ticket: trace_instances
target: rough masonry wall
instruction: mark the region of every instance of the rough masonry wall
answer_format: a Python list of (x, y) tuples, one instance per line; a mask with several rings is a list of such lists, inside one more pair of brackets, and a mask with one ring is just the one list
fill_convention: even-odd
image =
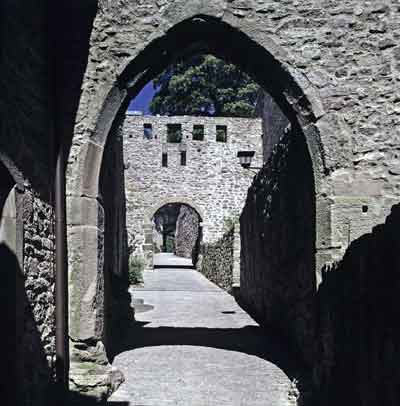
[[(394, 178), (387, 184), (388, 194), (383, 190), (377, 195), (371, 212), (371, 199), (361, 194), (370, 192), (367, 183), (368, 176), (365, 172), (365, 189), (356, 197), (347, 197), (340, 205), (335, 203), (343, 198), (331, 197), (331, 226), (333, 233), (333, 246), (325, 247), (333, 253), (333, 258), (339, 258), (338, 262), (319, 268), (322, 276), (315, 298), (310, 298), (314, 306), (303, 307), (303, 314), (299, 314), (298, 321), (309, 319), (308, 327), (313, 334), (303, 335), (304, 343), (300, 343), (301, 331), (307, 331), (306, 324), (299, 330), (290, 330), (294, 320), (286, 319), (271, 324), (280, 326), (297, 345), (300, 354), (309, 356), (308, 361), (313, 367), (313, 380), (317, 402), (333, 406), (342, 403), (373, 405), (380, 404), (395, 404), (399, 402), (397, 386), (400, 379), (393, 359), (398, 352), (398, 330), (393, 321), (399, 319), (398, 308), (395, 302), (400, 280), (398, 276), (399, 262), (398, 248), (399, 240), (397, 229), (400, 225), (399, 206), (394, 206), (384, 225), (372, 227), (390, 207), (391, 202), (400, 200), (396, 190), (397, 185)], [(294, 280), (287, 286), (287, 280), (271, 277), (271, 272), (283, 251), (294, 251), (289, 239), (280, 244), (281, 228), (289, 224), (293, 231), (302, 229), (294, 223), (290, 211), (269, 229), (270, 238), (265, 239), (266, 231), (258, 227), (263, 218), (281, 218), (274, 210), (266, 210), (261, 215), (260, 206), (280, 208), (285, 195), (269, 193), (286, 186), (279, 160), (290, 162), (287, 168), (289, 177), (305, 183), (298, 168), (290, 167), (291, 155), (285, 156), (287, 137), (282, 129), (263, 145), (270, 157), (266, 168), (272, 168), (270, 173), (264, 173), (263, 179), (256, 179), (250, 190), (246, 206), (241, 220), (244, 230), (242, 252), (242, 278), (241, 293), (246, 303), (252, 307), (263, 322), (268, 322), (268, 307), (281, 306), (301, 285)], [(311, 269), (309, 264), (303, 267), (299, 256), (300, 267), (291, 269), (294, 278), (301, 277), (302, 269)], [(298, 312), (304, 299), (300, 290), (294, 298), (295, 307)], [(384, 164), (379, 172), (385, 178), (394, 174)], [(311, 223), (313, 214), (310, 208), (302, 212)], [(305, 200), (293, 190), (292, 200)], [(305, 233), (295, 238), (305, 240), (312, 235)], [(276, 274), (281, 271), (285, 278), (284, 267), (277, 265)], [(264, 140), (271, 126), (264, 127)], [(268, 285), (277, 293), (276, 298), (268, 289)], [(342, 171), (350, 177), (353, 169)], [(297, 159), (300, 166), (303, 155), (299, 154)], [(358, 166), (358, 160), (354, 157), (354, 167)], [(283, 314), (290, 315), (290, 311), (284, 309)], [(270, 112), (264, 112), (263, 116), (271, 116)], [(266, 189), (260, 194), (262, 183)], [(304, 292), (307, 293), (307, 286), (303, 284)], [(375, 155), (379, 165), (380, 155)], [(319, 251), (323, 253), (324, 247), (319, 247)], [(269, 150), (273, 144), (272, 156)], [(396, 157), (396, 148), (392, 152)]]
[[(127, 203), (127, 225), (129, 241), (133, 241), (140, 255), (145, 240), (143, 225), (150, 224), (155, 211), (165, 203), (185, 203), (196, 209), (202, 218), (203, 242), (214, 242), (223, 234), (224, 220), (238, 217), (244, 204), (248, 187), (254, 174), (240, 166), (237, 156), (237, 150), (256, 150), (254, 165), (258, 165), (262, 159), (261, 150), (261, 121), (257, 119), (219, 118), (190, 117), (186, 116), (172, 117), (132, 116), (128, 115), (125, 120), (123, 132), (124, 140), (125, 179)], [(182, 123), (183, 143), (166, 143), (167, 127), (170, 123)], [(205, 135), (204, 141), (194, 141), (192, 137), (193, 125), (204, 125)], [(216, 142), (216, 125), (227, 125), (227, 142)], [(154, 139), (143, 139), (143, 124), (152, 124)], [(182, 145), (186, 146), (186, 166), (180, 165), (180, 152)], [(168, 167), (162, 167), (162, 154), (165, 150), (168, 155)]]
[(186, 258), (192, 258), (195, 265), (198, 254), (200, 233), (200, 220), (199, 216), (195, 211), (195, 210), (183, 204), (180, 208), (178, 217), (176, 222), (175, 243), (175, 255)]
[(24, 404), (31, 405), (45, 405), (51, 395), (50, 387), (53, 380), (55, 361), (55, 277), (54, 254), (55, 245), (54, 228), (54, 211), (51, 205), (45, 202), (34, 191), (26, 190), (24, 194), (23, 203), (24, 237), (24, 250), (23, 248), (26, 299), (25, 306), (25, 321), (23, 341), (24, 378), (23, 382)]
[[(94, 345), (92, 340), (84, 341), (73, 335), (79, 328), (87, 323), (86, 314), (82, 312), (70, 322), (71, 350), (70, 389), (75, 393), (88, 393), (93, 397), (100, 399), (105, 395), (116, 389), (123, 380), (121, 373), (110, 366), (109, 361), (115, 354), (126, 329), (133, 319), (133, 310), (130, 306), (131, 298), (128, 289), (129, 285), (128, 276), (128, 249), (126, 227), (125, 194), (123, 156), (123, 141), (120, 127), (116, 125), (112, 129), (104, 154), (99, 187), (99, 198), (96, 206), (88, 205), (91, 211), (86, 212), (87, 219), (95, 215), (99, 221), (96, 236), (96, 242), (102, 249), (97, 251), (93, 245), (83, 246), (80, 254), (85, 257), (85, 253), (98, 255), (96, 263), (89, 260), (90, 267), (97, 267), (98, 277), (95, 284), (91, 288), (95, 290), (95, 304), (89, 303), (89, 309), (96, 308), (94, 323), (99, 339)], [(74, 274), (69, 281), (70, 298), (73, 304), (77, 297), (76, 293), (81, 287), (85, 274)], [(82, 258), (73, 257), (70, 261), (70, 272), (78, 265)]]
[[(358, 0), (252, 1), (225, 1), (177, 0), (170, 2), (147, 0), (140, 2), (100, 1), (93, 28), (88, 62), (70, 157), (69, 191), (78, 195), (82, 190), (75, 186), (82, 174), (81, 164), (89, 146), (100, 149), (104, 146), (112, 119), (130, 88), (133, 95), (137, 93), (141, 78), (158, 65), (161, 69), (189, 45), (183, 40), (190, 37), (190, 30), (175, 38), (168, 30), (187, 19), (192, 19), (194, 30), (198, 33), (212, 16), (216, 24), (232, 28), (211, 39), (201, 34), (211, 49), (225, 53), (250, 71), (283, 108), (298, 120), (305, 134), (314, 167), (317, 201), (316, 250), (324, 255), (322, 264), (342, 257), (352, 240), (370, 232), (373, 226), (383, 222), (393, 204), (399, 201), (400, 189), (399, 174), (400, 128), (399, 91), (400, 84), (399, 11), (398, 0), (362, 2)], [(260, 229), (253, 218), (253, 227), (251, 233)], [(259, 54), (250, 46), (254, 43), (261, 49)], [(139, 54), (151, 44), (151, 52)], [(319, 283), (321, 270), (319, 265), (316, 270)], [(272, 57), (265, 63), (263, 58), (270, 53)], [(133, 60), (132, 69), (124, 70)], [(253, 250), (262, 250), (257, 243)], [(241, 34), (251, 41), (246, 43)]]
[(246, 306), (250, 308), (261, 322), (279, 329), (291, 342), (306, 362), (312, 363), (314, 352), (315, 298), (315, 201), (311, 162), (303, 135), (288, 132), (275, 149), (266, 165), (258, 174), (249, 190), (245, 207), (240, 218), (241, 244), (241, 260), (240, 295)]
[[(399, 195), (399, 136), (400, 114), (398, 97), (400, 64), (397, 40), (399, 36), (399, 8), (396, 0), (385, 0), (378, 3), (361, 3), (357, 0), (323, 1), (317, 3), (311, 0), (300, 3), (294, 1), (280, 2), (232, 2), (220, 1), (209, 4), (201, 1), (164, 3), (148, 0), (137, 7), (132, 3), (102, 2), (95, 20), (88, 66), (70, 161), (73, 166), (82, 143), (90, 139), (104, 139), (103, 131), (108, 127), (103, 122), (98, 131), (94, 131), (102, 105), (120, 73), (152, 39), (160, 36), (175, 24), (198, 14), (213, 16), (241, 31), (274, 55), (283, 69), (288, 71), (298, 85), (299, 89), (285, 88), (292, 102), (297, 103), (300, 117), (312, 114), (314, 123), (307, 129), (309, 140), (313, 140), (316, 131), (319, 135), (327, 178), (322, 179), (320, 192), (332, 197), (331, 211), (333, 222), (332, 230), (328, 230), (324, 244), (332, 248), (331, 256), (340, 258), (348, 244), (347, 232), (341, 226), (341, 213), (347, 210), (349, 202), (354, 206), (369, 205), (369, 216), (363, 216), (361, 210), (347, 213), (346, 218), (356, 217), (350, 228), (351, 238), (356, 238), (384, 219)], [(260, 81), (275, 90), (265, 77), (267, 70), (252, 65), (255, 61), (246, 55), (246, 63)], [(158, 55), (154, 55), (154, 63), (159, 62)], [(300, 89), (304, 92), (304, 96), (295, 93)]]
[(234, 246), (234, 239), (235, 235), (233, 227), (231, 230), (225, 232), (219, 240), (212, 243), (206, 243), (201, 245), (201, 251), (198, 269), (205, 277), (223, 289), (229, 292), (232, 292), (233, 280)]
[(279, 142), (284, 133), (284, 130), (288, 127), (289, 123), (288, 119), (273, 99), (268, 93), (261, 91), (257, 103), (257, 110), (260, 117), (262, 117), (263, 135), (263, 158), (265, 163), (270, 158), (274, 148)]
[(400, 246), (399, 232), (400, 228), (400, 205), (392, 207), (392, 212), (383, 224), (376, 226), (372, 231), (353, 241), (347, 250), (343, 260), (326, 269), (318, 294), (317, 310), (318, 314), (317, 333), (318, 347), (314, 374), (320, 393), (319, 403), (326, 405), (350, 404), (370, 406), (381, 405), (397, 405), (400, 401), (399, 383), (400, 377), (398, 362), (400, 351), (400, 331), (398, 323), (400, 316), (400, 308), (398, 304), (398, 296), (400, 289), (400, 258), (399, 254)]
[(41, 191), (47, 191), (49, 174), (51, 165), (52, 141), (51, 121), (48, 119), (51, 113), (50, 106), (49, 78), (50, 72), (49, 64), (48, 43), (47, 6), (45, 1), (41, 0), (35, 3), (21, 0), (11, 1), (5, 0), (0, 7), (0, 29), (1, 47), (0, 82), (2, 93), (0, 100), (1, 122), (0, 153), (5, 155), (8, 165), (12, 166), (19, 175), (21, 180), (25, 176), (33, 186)]
[[(6, 277), (13, 284), (8, 288), (14, 293), (12, 300), (7, 293), (7, 308), (14, 323), (6, 328), (9, 335), (15, 334), (14, 346), (2, 348), (14, 358), (12, 366), (4, 363), (2, 401), (9, 404), (41, 406), (51, 399), (51, 387), (53, 382), (55, 345), (54, 281), (54, 213), (51, 195), (52, 191), (54, 159), (54, 141), (53, 137), (50, 83), (51, 74), (49, 48), (48, 13), (47, 2), (6, 1), (0, 4), (0, 47), (1, 51), (0, 78), (1, 97), (0, 102), (0, 158), (10, 173), (16, 186), (13, 198), (13, 230), (9, 229), (15, 241), (9, 246), (1, 244), (0, 263)], [(7, 383), (7, 376), (12, 382)], [(5, 182), (3, 175), (0, 181)]]

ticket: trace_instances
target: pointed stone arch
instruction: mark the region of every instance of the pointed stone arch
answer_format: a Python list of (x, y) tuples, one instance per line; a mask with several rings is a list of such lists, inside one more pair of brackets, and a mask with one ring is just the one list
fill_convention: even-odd
[[(257, 27), (242, 26), (215, 15), (215, 6), (201, 4), (200, 12), (181, 18), (178, 6), (176, 15), (170, 8), (171, 16), (148, 36), (149, 40), (139, 44), (129, 58), (122, 60), (119, 55), (111, 55), (109, 62), (119, 61), (115, 76), (102, 86), (99, 98), (91, 111), (87, 111), (87, 94), (82, 98), (82, 115), (89, 114), (84, 126), (80, 122), (76, 129), (76, 141), (71, 151), (71, 158), (68, 170), (68, 208), (70, 267), (70, 333), (73, 340), (97, 342), (102, 339), (104, 309), (97, 309), (102, 280), (98, 276), (102, 273), (103, 256), (102, 237), (105, 231), (102, 220), (104, 211), (99, 196), (99, 178), (103, 161), (103, 153), (108, 139), (114, 135), (110, 128), (121, 126), (130, 99), (139, 93), (142, 87), (177, 58), (199, 52), (208, 52), (236, 64), (254, 78), (274, 99), (291, 124), (293, 132), (304, 136), (312, 164), (314, 179), (316, 206), (315, 218), (319, 219), (316, 231), (316, 248), (330, 245), (330, 213), (324, 178), (329, 169), (325, 163), (324, 136), (320, 132), (316, 123), (324, 114), (322, 103), (315, 89), (305, 77), (289, 63), (290, 57), (283, 49), (279, 47), (272, 37)], [(203, 220), (203, 213), (199, 213)]]

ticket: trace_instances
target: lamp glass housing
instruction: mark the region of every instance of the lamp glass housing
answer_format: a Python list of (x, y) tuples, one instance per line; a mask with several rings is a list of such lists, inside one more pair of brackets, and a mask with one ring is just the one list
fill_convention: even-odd
[(255, 153), (255, 151), (238, 151), (237, 156), (239, 158), (239, 162), (242, 167), (244, 168), (248, 168), (251, 166), (252, 158), (254, 157)]

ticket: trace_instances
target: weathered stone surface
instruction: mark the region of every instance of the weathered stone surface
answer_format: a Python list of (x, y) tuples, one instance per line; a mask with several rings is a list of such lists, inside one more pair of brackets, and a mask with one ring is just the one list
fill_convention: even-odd
[(69, 272), (70, 332), (71, 337), (75, 340), (98, 340), (102, 337), (104, 326), (102, 320), (104, 316), (104, 281), (103, 268), (104, 254), (103, 249), (104, 239), (103, 232), (91, 226), (77, 226), (69, 229), (69, 239), (71, 254), (69, 260)]
[(239, 224), (233, 224), (230, 230), (226, 231), (218, 241), (211, 243), (205, 243), (201, 245), (201, 251), (198, 269), (205, 277), (229, 293), (233, 293), (233, 290), (240, 287), (240, 233)]
[(175, 254), (181, 257), (193, 259), (193, 263), (196, 264), (199, 249), (200, 227), (200, 217), (193, 209), (183, 204), (180, 208), (178, 217), (176, 222), (175, 241)]
[(329, 405), (335, 405), (346, 402), (371, 406), (379, 404), (396, 404), (399, 398), (398, 385), (400, 377), (397, 365), (400, 338), (398, 324), (400, 313), (398, 302), (400, 258), (399, 254), (400, 244), (398, 233), (400, 226), (400, 205), (395, 205), (384, 224), (376, 226), (372, 231), (353, 239), (341, 261), (326, 268), (317, 298), (318, 329), (317, 334), (318, 348), (314, 371), (319, 390), (320, 402)]
[[(143, 255), (145, 236), (144, 228), (152, 223), (152, 218), (159, 208), (168, 203), (180, 203), (192, 207), (200, 215), (202, 223), (202, 240), (206, 243), (215, 241), (224, 233), (224, 220), (238, 217), (243, 206), (247, 190), (254, 173), (241, 167), (237, 157), (237, 150), (252, 150), (256, 152), (252, 165), (260, 166), (262, 161), (261, 140), (261, 120), (223, 117), (214, 118), (181, 116), (175, 117), (159, 117), (126, 115), (123, 128), (124, 142), (125, 180), (127, 204), (127, 221), (128, 239), (134, 247), (134, 254)], [(182, 143), (167, 143), (167, 127), (169, 123), (182, 124)], [(227, 125), (227, 143), (216, 141), (216, 125)], [(193, 125), (204, 125), (204, 141), (193, 140)], [(144, 124), (151, 124), (153, 139), (144, 139)], [(180, 155), (183, 144), (186, 151), (186, 167), (180, 164)], [(165, 149), (168, 155), (168, 167), (162, 167), (162, 154)]]
[(244, 209), (240, 218), (241, 252), (240, 296), (244, 302), (254, 313), (258, 319), (267, 325), (272, 325), (289, 338), (308, 364), (312, 365), (314, 353), (314, 331), (315, 325), (314, 304), (316, 289), (315, 262), (315, 199), (312, 175), (312, 168), (304, 138), (300, 135), (290, 131), (283, 136), (273, 152), (270, 159), (256, 177), (249, 191)]
[[(54, 216), (53, 208), (34, 192), (26, 190), (24, 197), (23, 257), (24, 281), (24, 299), (25, 314), (24, 329), (22, 341), (23, 352), (24, 378), (22, 383), (22, 390), (25, 404), (44, 404), (52, 382), (55, 363), (55, 308), (54, 285), (55, 281), (54, 256), (54, 236), (53, 232)], [(22, 214), (17, 212), (17, 217)]]
[[(90, 178), (88, 193), (96, 199), (98, 164), (93, 175), (86, 172), (92, 162), (80, 166), (79, 158), (91, 137), (98, 146), (104, 147), (108, 131), (123, 98), (129, 91), (133, 96), (154, 72), (147, 69), (159, 64), (165, 67), (175, 55), (202, 38), (212, 51), (225, 55), (253, 74), (272, 96), (293, 123), (297, 120), (306, 136), (312, 162), (321, 162), (320, 171), (314, 168), (317, 202), (317, 250), (325, 244), (320, 265), (341, 256), (348, 246), (344, 224), (350, 219), (358, 225), (355, 233), (350, 226), (350, 241), (384, 220), (394, 202), (399, 200), (399, 72), (399, 8), (396, 0), (365, 4), (355, 0), (326, 1), (214, 2), (176, 0), (172, 2), (149, 0), (139, 2), (113, 1), (85, 2), (56, 4), (54, 14), (49, 13), (45, 2), (2, 1), (1, 8), (1, 47), (3, 57), (1, 67), (2, 97), (0, 101), (2, 115), (0, 154), (6, 158), (28, 190), (21, 217), (17, 222), (25, 223), (27, 243), (24, 248), (24, 237), (17, 237), (17, 245), (25, 255), (23, 272), (29, 279), (29, 302), (36, 315), (31, 314), (30, 332), (43, 322), (48, 327), (37, 333), (31, 349), (32, 360), (44, 359), (41, 337), (54, 330), (51, 318), (53, 306), (45, 317), (42, 304), (51, 302), (54, 249), (45, 229), (52, 235), (52, 229), (41, 216), (31, 217), (29, 213), (36, 210), (47, 218), (47, 209), (35, 207), (34, 199), (50, 208), (55, 158), (54, 153), (58, 139), (72, 144), (67, 172), (69, 194), (80, 197), (83, 177)], [(31, 403), (40, 405), (51, 371), (35, 375), (36, 371), (47, 369), (46, 362), (34, 362), (34, 368), (26, 369), (27, 382), (35, 382), (37, 396), (27, 391)], [(197, 17), (175, 36), (169, 30), (185, 18)], [(142, 55), (142, 62), (135, 57), (150, 44), (155, 48)], [(332, 125), (339, 126), (339, 132), (332, 131), (329, 117), (336, 117)], [(349, 196), (354, 200), (358, 210), (348, 207)], [(211, 18), (222, 30), (211, 31)], [(367, 212), (358, 209), (360, 203), (369, 207)], [(311, 126), (320, 132), (306, 133)], [(317, 201), (323, 197), (324, 209)]]
[[(326, 116), (317, 123), (332, 134), (330, 142), (326, 143), (323, 158), (332, 174), (321, 181), (317, 172), (310, 167), (305, 171), (305, 164), (308, 160), (304, 142), (291, 131), (281, 135), (275, 134), (269, 142), (275, 142), (275, 146), (265, 167), (249, 190), (246, 206), (241, 218), (242, 232), (242, 270), (241, 296), (263, 322), (270, 323), (275, 308), (278, 316), (272, 323), (288, 335), (313, 369), (315, 392), (319, 403), (334, 405), (349, 401), (355, 404), (397, 403), (398, 396), (394, 388), (399, 379), (394, 370), (395, 366), (389, 361), (383, 361), (380, 355), (386, 342), (390, 342), (387, 351), (391, 354), (396, 353), (396, 334), (391, 323), (399, 315), (381, 316), (397, 306), (390, 304), (399, 279), (393, 275), (393, 270), (398, 268), (399, 255), (394, 253), (400, 240), (393, 230), (398, 221), (398, 207), (393, 206), (400, 199), (394, 174), (399, 163), (397, 147), (376, 149), (370, 144), (362, 154), (360, 145), (349, 146), (349, 136), (336, 136), (344, 130), (338, 127), (337, 116)], [(394, 212), (387, 218), (385, 226), (373, 227), (383, 220), (392, 206)], [(303, 271), (316, 270), (315, 282)], [(282, 310), (293, 299), (293, 309)], [(315, 266), (312, 261), (313, 245), (316, 249)], [(314, 218), (316, 229), (307, 231), (306, 220), (313, 229)], [(287, 190), (292, 192), (292, 198), (283, 198)], [(307, 243), (302, 249), (295, 249), (299, 242)], [(389, 278), (392, 287), (383, 287)], [(295, 262), (289, 257), (296, 252)], [(314, 194), (315, 203), (309, 199)], [(302, 235), (294, 235), (303, 229)], [(308, 199), (304, 194), (308, 188)]]
[[(108, 354), (113, 354), (113, 346), (123, 333), (127, 323), (133, 319), (133, 311), (130, 305), (131, 298), (128, 292), (129, 283), (128, 278), (128, 259), (129, 255), (126, 226), (126, 203), (124, 177), (123, 144), (122, 136), (120, 127), (112, 127), (113, 135), (109, 140), (105, 150), (101, 172), (100, 186), (101, 200), (104, 207), (104, 262), (102, 271), (104, 275), (104, 321), (104, 333), (102, 339)], [(102, 213), (99, 210), (99, 224)]]

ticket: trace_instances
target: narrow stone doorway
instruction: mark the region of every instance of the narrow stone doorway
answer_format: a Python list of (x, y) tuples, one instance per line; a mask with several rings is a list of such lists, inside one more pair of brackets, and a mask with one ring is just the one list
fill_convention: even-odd
[(175, 266), (190, 267), (195, 267), (201, 240), (201, 219), (198, 213), (190, 205), (179, 203), (168, 203), (157, 210), (152, 219), (153, 229), (153, 251), (154, 255), (153, 264), (154, 268), (166, 267), (173, 263)]

